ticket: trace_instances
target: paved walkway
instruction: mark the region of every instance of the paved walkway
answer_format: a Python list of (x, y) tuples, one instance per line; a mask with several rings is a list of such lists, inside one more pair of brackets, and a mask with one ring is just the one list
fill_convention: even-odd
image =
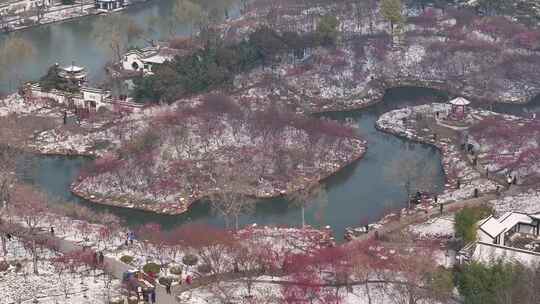
[[(129, 270), (133, 270), (134, 267), (116, 259), (111, 257), (105, 256), (104, 259), (104, 271), (111, 275), (117, 279), (122, 280), (124, 273)], [(83, 246), (76, 242), (64, 239), (58, 236), (53, 236), (58, 242), (58, 248), (59, 252), (63, 253), (67, 253), (76, 250), (82, 250)], [(156, 284), (156, 303), (159, 304), (178, 304), (178, 303), (174, 296), (166, 293), (165, 287), (158, 284)], [(48, 234), (48, 229), (47, 232), (43, 232)]]
[(258, 273), (254, 271), (250, 272), (241, 271), (239, 272), (230, 272), (207, 276), (199, 278), (193, 280), (191, 284), (174, 285), (172, 289), (172, 294), (176, 296), (188, 291), (198, 288), (202, 286), (208, 285), (214, 282), (217, 282), (237, 280), (249, 276), (253, 278), (264, 274), (268, 275), (277, 276), (281, 275), (278, 273)]
[[(427, 220), (441, 216), (441, 214), (438, 208), (433, 208), (426, 213), (419, 212), (412, 215), (402, 216), (399, 221), (393, 221), (386, 224), (382, 227), (378, 229), (374, 229), (368, 232), (353, 238), (350, 243), (354, 243), (356, 241), (360, 241), (369, 239), (373, 237), (380, 236), (402, 230), (408, 226), (414, 224), (427, 221)], [(465, 207), (478, 206), (487, 203), (488, 201), (496, 198), (496, 194), (488, 194), (481, 197), (464, 200), (457, 202), (446, 204), (442, 214), (443, 216), (453, 214)]]

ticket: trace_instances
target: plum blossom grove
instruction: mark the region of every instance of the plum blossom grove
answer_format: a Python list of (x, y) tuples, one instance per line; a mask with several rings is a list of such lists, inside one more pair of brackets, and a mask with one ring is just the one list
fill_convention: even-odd
[[(123, 228), (106, 233), (102, 232), (109, 220), (94, 224), (82, 220), (66, 229), (59, 228), (73, 220), (60, 213), (44, 213), (34, 222), (45, 242), (33, 242), (32, 246), (40, 246), (37, 257), (32, 248), (25, 245), (30, 240), (24, 231), (33, 229), (17, 213), (17, 208), (10, 208), (3, 218), (8, 219), (11, 224), (2, 226), (2, 231), (12, 233), (11, 239), (6, 241), (4, 257), (13, 263), (7, 270), (4, 277), (9, 282), (5, 291), (10, 298), (15, 295), (16, 283), (24, 273), (24, 284), (30, 291), (20, 298), (12, 298), (15, 302), (35, 298), (46, 303), (69, 303), (74, 300), (83, 303), (108, 303), (122, 293), (126, 295), (135, 294), (128, 284), (121, 287), (118, 281), (103, 273), (102, 266), (96, 256), (97, 251), (104, 252), (108, 258), (119, 259), (129, 255), (133, 257), (132, 266), (139, 267), (154, 262), (166, 265), (159, 273), (149, 274), (155, 277), (163, 277), (175, 282), (187, 276), (193, 276), (193, 286), (174, 285), (174, 293), (183, 298), (188, 298), (196, 302), (203, 299), (250, 297), (256, 300), (271, 303), (297, 303), (309, 297), (312, 303), (326, 303), (330, 300), (337, 303), (348, 303), (346, 298), (355, 298), (358, 292), (373, 297), (374, 304), (388, 297), (414, 297), (418, 299), (429, 299), (442, 296), (423, 287), (423, 272), (435, 270), (436, 263), (426, 263), (427, 258), (419, 258), (418, 253), (426, 251), (427, 257), (433, 248), (424, 246), (406, 250), (396, 250), (374, 241), (355, 244), (350, 247), (332, 247), (328, 233), (313, 229), (269, 228), (247, 228), (234, 233), (200, 225), (187, 225), (171, 231), (164, 230), (157, 224), (149, 224), (142, 227), (136, 232), (139, 237), (134, 244), (124, 244)], [(89, 245), (90, 249), (59, 252), (57, 242), (62, 240), (82, 241)], [(31, 273), (33, 262), (25, 262), (23, 258), (29, 254), (36, 257), (38, 274)], [(40, 229), (53, 224), (59, 225), (54, 235)], [(105, 217), (87, 211), (80, 215), (95, 220)], [(399, 279), (386, 271), (398, 271), (403, 277)], [(229, 284), (228, 277), (235, 279), (232, 287), (222, 289)], [(174, 269), (179, 267), (184, 268), (180, 277)], [(418, 267), (420, 260), (424, 268)]]
[[(0, 261), (0, 273), (2, 273), (2, 289), (0, 293), (7, 303), (25, 303), (37, 300), (41, 303), (91, 303), (107, 303), (119, 294), (120, 288), (120, 282), (104, 272), (103, 265), (97, 262), (95, 251), (90, 249), (84, 251), (75, 249), (71, 250), (61, 250), (63, 240), (75, 237), (82, 239), (85, 234), (89, 233), (87, 229), (77, 230), (84, 226), (74, 225), (75, 219), (66, 217), (67, 213), (73, 216), (80, 215), (80, 219), (97, 221), (101, 217), (86, 209), (51, 209), (47, 204), (46, 196), (40, 192), (27, 185), (17, 185), (10, 192), (9, 199), (0, 212), (0, 232), (2, 236), (2, 257)], [(111, 220), (113, 216), (109, 215), (103, 215), (107, 219), (101, 222), (111, 224), (118, 220)], [(57, 227), (57, 231), (53, 234), (48, 227)], [(91, 224), (85, 221), (77, 220), (81, 223)], [(111, 231), (115, 229), (113, 223)]]
[(535, 119), (516, 119), (515, 117), (501, 116), (495, 116), (491, 115), (480, 122), (471, 129), (471, 139), (476, 142), (481, 148), (478, 156), (480, 160), (490, 163), (490, 171), (497, 172), (518, 174), (521, 185), (534, 185), (540, 183), (540, 169), (538, 166), (540, 158), (540, 150), (539, 146), (540, 140), (540, 128), (539, 120)]
[[(14, 302), (35, 298), (46, 303), (78, 301), (82, 303), (109, 303), (121, 295), (132, 296), (137, 292), (128, 284), (121, 285), (118, 281), (103, 272), (103, 265), (97, 257), (97, 252), (104, 253), (107, 259), (127, 261), (132, 267), (139, 268), (152, 263), (165, 266), (157, 273), (149, 273), (149, 277), (162, 278), (166, 281), (179, 282), (190, 276), (194, 279), (192, 285), (173, 285), (174, 294), (194, 302), (218, 299), (250, 298), (270, 303), (297, 303), (308, 297), (312, 303), (354, 303), (363, 296), (371, 297), (374, 303), (382, 303), (392, 297), (408, 298), (413, 297), (418, 300), (444, 299), (450, 296), (447, 291), (426, 285), (426, 273), (436, 271), (437, 261), (430, 259), (438, 247), (428, 243), (410, 243), (397, 249), (394, 245), (372, 240), (337, 246), (331, 240), (329, 232), (308, 228), (299, 229), (289, 228), (251, 227), (233, 232), (196, 224), (165, 230), (158, 224), (147, 224), (136, 230), (137, 240), (132, 243), (126, 241), (126, 230), (115, 217), (109, 214), (97, 214), (84, 208), (51, 208), (41, 194), (26, 185), (13, 190), (11, 203), (2, 209), (1, 232), (10, 234), (10, 239), (3, 239), (4, 257), (8, 262), (4, 275), (8, 283), (5, 291), (11, 298), (22, 275), (29, 292), (20, 298), (12, 298)], [(61, 249), (60, 243), (65, 241), (84, 244), (88, 249), (67, 251)], [(24, 211), (21, 207), (30, 197), (34, 202), (35, 212)], [(55, 227), (54, 234), (49, 231), (49, 227)]]
[[(308, 43), (302, 46), (309, 54), (309, 60), (291, 61), (281, 60), (271, 73), (263, 67), (236, 77), (235, 84), (240, 88), (256, 88), (260, 94), (267, 88), (268, 77), (273, 73), (279, 74), (279, 80), (273, 84), (288, 96), (291, 103), (299, 109), (318, 111), (353, 109), (369, 105), (378, 101), (386, 88), (407, 85), (416, 85), (440, 89), (486, 102), (527, 102), (540, 92), (537, 70), (533, 68), (539, 61), (537, 49), (540, 44), (538, 31), (517, 23), (505, 17), (480, 17), (467, 10), (450, 8), (443, 10), (428, 8), (419, 13), (409, 13), (398, 37), (392, 37), (386, 31), (386, 23), (375, 5), (346, 2), (321, 5), (318, 10), (298, 5), (295, 10), (284, 4), (271, 7), (259, 2), (244, 19), (260, 24), (266, 24), (279, 32), (299, 31), (308, 36), (316, 31), (318, 16), (328, 14), (338, 16), (342, 41), (334, 49), (314, 48)], [(247, 21), (229, 25), (239, 33), (248, 33), (257, 26)], [(277, 10), (280, 21), (273, 23), (264, 23), (264, 16), (271, 10)], [(257, 92), (253, 89), (247, 91), (249, 96)], [(286, 40), (281, 47), (286, 48)]]
[[(438, 89), (468, 97), (482, 105), (498, 102), (525, 103), (540, 93), (540, 35), (538, 30), (515, 22), (506, 16), (477, 16), (468, 10), (429, 8), (400, 10), (400, 22), (389, 19), (377, 1), (269, 1), (242, 1), (242, 16), (218, 26), (225, 44), (251, 41), (261, 53), (261, 63), (232, 77), (225, 87), (217, 86), (196, 95), (174, 94), (170, 104), (156, 104), (132, 113), (106, 113), (74, 126), (51, 127), (59, 122), (60, 109), (51, 103), (24, 103), (18, 94), (8, 97), (0, 106), (0, 122), (11, 128), (0, 128), (0, 142), (18, 138), (17, 146), (42, 153), (92, 155), (96, 158), (71, 185), (71, 192), (92, 202), (171, 215), (183, 214), (194, 202), (209, 198), (213, 209), (225, 218), (226, 229), (191, 223), (171, 228), (155, 222), (129, 228), (114, 214), (93, 212), (83, 205), (49, 204), (51, 198), (15, 177), (17, 152), (0, 145), (0, 256), (0, 298), (10, 303), (138, 303), (146, 300), (138, 284), (144, 281), (156, 288), (159, 303), (206, 303), (389, 304), (468, 303), (455, 290), (455, 274), (461, 274), (465, 265), (452, 269), (461, 246), (454, 212), (469, 205), (493, 206), (496, 213), (517, 210), (538, 213), (540, 170), (540, 126), (538, 119), (511, 116), (471, 107), (464, 110), (459, 120), (450, 105), (438, 103), (402, 108), (383, 114), (376, 123), (377, 130), (436, 146), (441, 153), (446, 181), (444, 191), (426, 198), (418, 191), (417, 205), (387, 215), (377, 224), (366, 224), (359, 236), (347, 243), (335, 244), (331, 229), (274, 227), (238, 227), (238, 216), (253, 209), (256, 199), (296, 193), (301, 198), (321, 181), (365, 155), (367, 143), (351, 123), (330, 120), (310, 113), (361, 108), (381, 101), (386, 88), (411, 85)], [(123, 276), (133, 270), (138, 277)], [(419, 186), (432, 189), (429, 181)], [(503, 182), (511, 174), (515, 181)]]
[[(311, 112), (360, 108), (380, 101), (385, 88), (411, 84), (443, 89), (480, 100), (522, 102), (529, 100), (539, 92), (535, 64), (537, 60), (535, 31), (501, 17), (478, 17), (465, 10), (446, 10), (426, 9), (418, 14), (411, 14), (397, 37), (387, 34), (387, 23), (382, 17), (377, 6), (370, 1), (365, 7), (354, 3), (321, 3), (315, 8), (304, 3), (279, 2), (274, 5), (255, 1), (240, 19), (225, 23), (221, 28), (225, 33), (237, 33), (224, 36), (230, 44), (248, 37), (260, 42), (265, 52), (265, 64), (235, 76), (233, 92), (229, 97), (198, 96), (177, 100), (182, 106), (162, 106), (118, 119), (108, 124), (97, 124), (87, 134), (58, 129), (48, 130), (36, 135), (33, 147), (43, 153), (107, 154), (97, 161), (95, 170), (89, 170), (73, 186), (73, 192), (94, 202), (175, 214), (184, 212), (192, 202), (216, 192), (225, 192), (240, 181), (231, 181), (228, 186), (219, 182), (217, 176), (227, 176), (236, 171), (246, 172), (242, 182), (253, 181), (240, 192), (258, 197), (277, 196), (299, 187), (290, 182), (308, 176), (324, 178), (363, 154), (362, 144), (340, 130), (336, 123), (322, 122), (317, 126), (308, 119), (286, 113), (290, 110), (298, 112)], [(338, 17), (341, 42), (333, 47), (314, 47), (309, 38), (317, 29), (318, 15), (331, 14)], [(291, 58), (286, 31), (299, 32), (296, 48), (309, 55), (309, 60)], [(254, 39), (253, 35), (271, 38), (272, 45), (264, 45), (264, 39)], [(276, 39), (272, 31), (283, 34), (282, 39)], [(235, 106), (223, 100), (234, 99)], [(220, 110), (227, 114), (217, 118)], [(190, 109), (189, 104), (200, 104)]]

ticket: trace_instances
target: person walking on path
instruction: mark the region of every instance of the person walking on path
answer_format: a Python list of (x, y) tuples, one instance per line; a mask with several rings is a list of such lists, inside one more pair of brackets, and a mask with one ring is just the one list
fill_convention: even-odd
[(150, 301), (152, 304), (156, 303), (156, 294), (155, 290), (153, 290), (150, 296)]
[(65, 110), (63, 113), (63, 124), (66, 125), (67, 123), (67, 113)]
[(137, 296), (138, 300), (142, 300), (144, 299), (142, 287), (140, 286), (138, 286), (137, 289)]
[(166, 287), (166, 292), (167, 294), (171, 294), (171, 283), (167, 283), (165, 287)]
[(126, 234), (126, 239), (125, 244), (126, 246), (131, 245), (133, 245), (134, 237), (134, 233), (132, 231), (128, 231)]
[(104, 255), (102, 251), (100, 251), (99, 254), (98, 259), (98, 263), (102, 265), (104, 262)]
[(135, 236), (134, 233), (135, 232), (130, 231), (129, 234), (129, 236), (128, 236), (130, 244), (133, 245)]

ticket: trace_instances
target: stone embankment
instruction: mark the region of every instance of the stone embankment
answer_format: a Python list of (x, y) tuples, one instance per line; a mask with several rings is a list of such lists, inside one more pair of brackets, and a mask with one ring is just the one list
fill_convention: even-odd
[[(459, 123), (448, 119), (451, 110), (449, 104), (442, 104), (434, 103), (425, 105), (404, 108), (388, 112), (382, 115), (375, 124), (377, 129), (409, 140), (432, 145), (440, 151), (442, 156), (442, 166), (445, 173), (446, 183), (442, 193), (437, 194), (437, 201), (432, 197), (427, 200), (425, 204), (420, 205), (411, 210), (403, 209), (396, 214), (389, 214), (376, 223), (368, 225), (368, 230), (376, 231), (382, 229), (386, 230), (390, 228), (384, 228), (402, 217), (410, 220), (398, 220), (399, 225), (406, 225), (424, 220), (437, 213), (442, 203), (444, 210), (464, 207), (463, 202), (475, 201), (476, 196), (481, 197), (481, 201), (485, 203), (495, 198), (494, 194), (498, 188), (501, 192), (505, 187), (499, 184), (495, 175), (486, 175), (488, 164), (474, 163), (474, 157), (464, 149), (461, 140), (461, 128), (451, 126)], [(472, 125), (478, 122), (478, 117), (488, 117), (491, 112), (473, 109), (468, 109), (467, 118), (458, 124)], [(360, 228), (349, 228), (349, 235), (361, 235), (366, 232), (365, 226)], [(418, 213), (427, 215), (415, 215)]]

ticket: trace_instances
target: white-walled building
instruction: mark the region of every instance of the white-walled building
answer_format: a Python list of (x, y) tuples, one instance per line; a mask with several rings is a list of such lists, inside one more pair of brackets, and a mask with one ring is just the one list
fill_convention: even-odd
[(509, 262), (514, 261), (525, 264), (540, 263), (540, 213), (529, 214), (517, 212), (508, 212), (497, 218), (491, 216), (478, 222), (477, 237), (477, 241), (467, 245), (460, 253), (463, 259), (483, 262), (488, 263), (502, 259)]
[(162, 64), (166, 61), (174, 59), (178, 52), (175, 50), (168, 48), (154, 47), (145, 48), (136, 50), (132, 50), (128, 52), (123, 56), (122, 63), (122, 68), (127, 71), (140, 71), (146, 74), (152, 74), (152, 69), (156, 66)]
[(540, 214), (527, 214), (516, 212), (508, 212), (499, 218), (495, 218), (491, 216), (481, 221), (478, 228), (478, 239), (482, 242), (500, 245), (507, 245), (509, 237), (519, 233), (527, 234), (528, 235), (538, 237), (540, 224)]
[(112, 98), (110, 91), (88, 87), (81, 87), (79, 92), (73, 93), (58, 90), (54, 89), (49, 91), (45, 91), (37, 84), (27, 84), (25, 88), (25, 98), (45, 98), (53, 100), (58, 103), (69, 107), (88, 110), (90, 112), (98, 112), (102, 109), (106, 109), (110, 111), (116, 111), (120, 110), (132, 112), (141, 110), (143, 108), (143, 104), (134, 103), (130, 98), (123, 100)]
[(95, 8), (99, 10), (106, 11), (113, 11), (121, 9), (128, 5), (128, 4), (127, 0), (95, 0)]

